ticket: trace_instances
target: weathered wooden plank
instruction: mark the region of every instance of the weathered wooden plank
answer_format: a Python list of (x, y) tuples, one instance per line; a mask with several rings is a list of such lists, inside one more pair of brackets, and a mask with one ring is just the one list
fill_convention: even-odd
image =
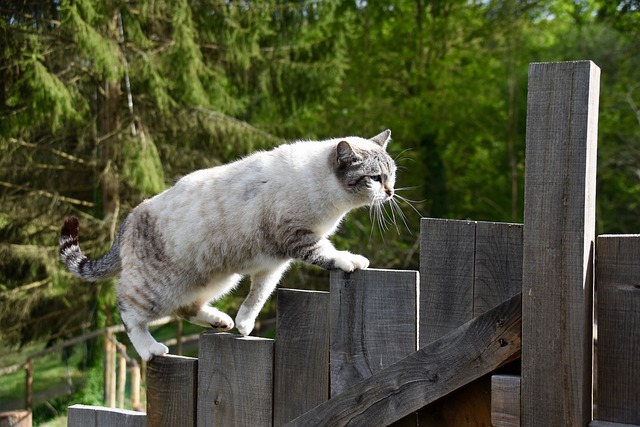
[(605, 421), (593, 420), (589, 425), (589, 427), (640, 427), (640, 425), (634, 424), (627, 424)]
[(297, 417), (328, 399), (329, 395), (329, 293), (289, 289), (279, 289), (277, 296), (277, 338), (275, 344), (274, 385), (274, 425), (279, 426)]
[(272, 420), (273, 360), (274, 340), (252, 337), (242, 337), (225, 333), (207, 333), (201, 334), (199, 352), (198, 377), (197, 424), (201, 426), (262, 426), (271, 425)]
[(523, 228), (522, 224), (483, 222), (479, 221), (476, 225), (475, 268), (473, 316), (476, 317), (506, 300), (522, 291), (522, 236)]
[(67, 425), (70, 427), (147, 427), (147, 418), (145, 413), (122, 409), (83, 405), (73, 405), (68, 408), (68, 416)]
[(418, 413), (418, 426), (423, 427), (469, 427), (490, 426), (491, 414), (490, 375), (486, 375), (463, 386), (421, 409)]
[(198, 359), (172, 355), (154, 357), (148, 364), (147, 371), (147, 411), (149, 425), (156, 427), (168, 426), (181, 426), (188, 427), (196, 425), (197, 386), (198, 374)]
[(333, 270), (330, 277), (331, 295), (331, 334), (330, 338), (331, 396), (336, 396), (355, 384), (417, 350), (417, 323), (418, 285), (419, 277), (417, 271), (386, 270), (369, 269), (348, 273)]
[(67, 418), (67, 427), (96, 427), (96, 407), (92, 406), (76, 404), (68, 407)]
[(596, 269), (598, 336), (597, 363), (598, 419), (619, 423), (640, 424), (640, 357), (637, 352), (640, 347), (640, 235), (598, 236), (596, 248), (597, 252)]
[(324, 403), (291, 422), (288, 426), (360, 426), (387, 425), (435, 400), (488, 373), (517, 356), (521, 347), (521, 307), (520, 294), (499, 306), (472, 320), (438, 340), (434, 341), (407, 357), (381, 370), (339, 395)]
[[(421, 318), (420, 331), (421, 345), (438, 338), (452, 328), (457, 327), (521, 292), (522, 280), (522, 224), (465, 221), (423, 220), (423, 230), (421, 238)], [(439, 400), (420, 411), (420, 425), (433, 426), (449, 425), (464, 426), (487, 425), (490, 421), (490, 381), (479, 380), (452, 395)], [(440, 327), (442, 319), (446, 319), (447, 328)]]
[(99, 408), (96, 412), (96, 427), (147, 427), (147, 416), (143, 413), (124, 409), (104, 408)]
[(528, 113), (527, 117), (523, 265), (523, 332), (521, 402), (522, 426), (570, 426), (586, 425), (591, 419), (591, 384), (593, 265), (595, 230), (595, 185), (599, 82), (600, 69), (590, 61), (576, 62), (531, 64), (529, 71)]
[(420, 289), (420, 308), (419, 345), (423, 346), (453, 330), (473, 317), (473, 295), (475, 236), (476, 223), (472, 221), (460, 221), (423, 218), (421, 222)]
[(491, 378), (491, 399), (492, 403), (491, 412), (491, 422), (493, 427), (520, 427), (520, 386), (521, 380), (520, 376), (508, 375), (493, 375)]

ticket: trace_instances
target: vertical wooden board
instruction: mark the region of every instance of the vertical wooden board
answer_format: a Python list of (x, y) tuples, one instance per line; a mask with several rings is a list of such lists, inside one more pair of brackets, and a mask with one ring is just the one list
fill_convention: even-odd
[(523, 228), (522, 224), (499, 223), (489, 222), (476, 222), (474, 299), (473, 310), (473, 318), (478, 316), (522, 291), (522, 236)]
[(67, 427), (96, 427), (96, 410), (94, 406), (90, 406), (86, 405), (76, 404), (68, 407), (67, 418)]
[(598, 336), (597, 361), (598, 370), (597, 379), (598, 419), (617, 423), (640, 424), (640, 316), (640, 235), (610, 236), (598, 236), (596, 267)]
[(198, 370), (198, 359), (172, 355), (154, 357), (148, 364), (147, 373), (147, 410), (149, 425), (160, 427), (180, 426), (189, 427), (196, 425), (197, 384)]
[(123, 409), (109, 408), (97, 406), (79, 405), (73, 405), (68, 408), (68, 418), (67, 425), (70, 427), (147, 427), (147, 418), (145, 413), (127, 410)]
[(330, 298), (328, 292), (307, 291), (280, 288), (277, 295), (277, 339), (275, 343), (274, 382), (274, 426), (280, 426), (327, 400), (329, 396), (329, 306)]
[(421, 347), (450, 332), (473, 317), (473, 293), (475, 238), (476, 222), (469, 221), (446, 220), (423, 218), (421, 222), (420, 289), (420, 312), (419, 343)]
[(270, 426), (272, 422), (273, 359), (274, 340), (252, 337), (243, 337), (226, 333), (209, 333), (201, 335), (199, 352), (197, 418), (199, 426)]
[(137, 412), (123, 409), (109, 408), (102, 408), (98, 407), (96, 411), (96, 427), (147, 427), (147, 418), (145, 413)]
[(526, 148), (525, 197), (523, 243), (523, 292), (521, 414), (523, 426), (587, 425), (591, 417), (591, 375), (593, 291), (593, 252), (595, 228), (595, 183), (599, 81), (600, 69), (589, 61), (578, 62), (531, 64), (529, 71), (529, 83)]
[(508, 375), (493, 375), (491, 378), (491, 422), (493, 427), (520, 427), (520, 376)]
[(370, 269), (347, 273), (336, 271), (331, 271), (331, 335), (330, 339), (331, 397), (336, 396), (357, 383), (417, 350), (417, 309), (419, 276), (417, 271), (376, 270)]

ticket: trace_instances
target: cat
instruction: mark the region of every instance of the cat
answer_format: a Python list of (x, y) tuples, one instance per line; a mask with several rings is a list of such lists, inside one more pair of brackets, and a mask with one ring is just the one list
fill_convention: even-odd
[[(135, 207), (124, 220), (108, 253), (97, 260), (87, 259), (78, 245), (79, 220), (73, 216), (66, 219), (59, 240), (60, 259), (72, 274), (87, 281), (99, 281), (121, 273), (116, 292), (118, 309), (129, 337), (140, 357), (145, 360), (168, 353), (168, 348), (154, 339), (148, 329), (148, 323), (157, 318), (173, 313), (193, 323), (222, 330), (236, 328), (244, 336), (249, 335), (261, 309), (292, 261), (298, 260), (327, 269), (338, 269), (348, 272), (369, 267), (369, 260), (363, 256), (336, 249), (328, 239), (335, 232), (345, 215), (352, 209), (368, 205), (377, 208), (394, 197), (396, 165), (385, 149), (392, 136), (389, 129), (371, 138), (349, 137), (319, 141), (301, 141), (281, 145), (269, 151), (260, 151), (229, 164), (193, 172), (183, 177), (170, 188)], [(251, 277), (250, 290), (234, 319), (209, 304), (231, 291), (245, 274)]]

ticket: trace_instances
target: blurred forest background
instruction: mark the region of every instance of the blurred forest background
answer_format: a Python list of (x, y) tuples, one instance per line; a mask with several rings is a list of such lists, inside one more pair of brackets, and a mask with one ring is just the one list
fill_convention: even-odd
[[(81, 217), (81, 245), (90, 256), (105, 254), (120, 223), (134, 205), (166, 188), (187, 172), (224, 163), (258, 149), (266, 149), (289, 140), (357, 135), (370, 137), (389, 127), (392, 131), (391, 153), (400, 160), (399, 186), (423, 216), (463, 219), (522, 222), (527, 76), (529, 62), (591, 59), (602, 69), (599, 136), (597, 233), (640, 233), (640, 0), (483, 0), (300, 0), (296, 1), (168, 0), (3, 0), (0, 5), (0, 339), (3, 349), (75, 336), (101, 326), (118, 323), (111, 283), (88, 285), (65, 274), (57, 259), (57, 234), (66, 215)], [(372, 231), (367, 210), (351, 214), (335, 240), (337, 246), (367, 255), (378, 268), (417, 268), (419, 215), (404, 205), (408, 226)], [(327, 274), (308, 267), (296, 268), (287, 275), (285, 286), (326, 289)], [(242, 290), (221, 303), (233, 314), (245, 294)]]

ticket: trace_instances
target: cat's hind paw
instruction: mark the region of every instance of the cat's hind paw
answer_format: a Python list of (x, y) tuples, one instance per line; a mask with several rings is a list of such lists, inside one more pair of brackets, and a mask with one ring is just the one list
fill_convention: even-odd
[(139, 351), (140, 356), (144, 361), (149, 361), (155, 356), (163, 356), (169, 353), (168, 347), (163, 344), (156, 342), (147, 348)]
[(241, 320), (237, 318), (236, 319), (236, 327), (240, 333), (244, 336), (248, 336), (252, 331), (253, 330), (255, 325), (255, 321), (250, 319), (245, 320)]

